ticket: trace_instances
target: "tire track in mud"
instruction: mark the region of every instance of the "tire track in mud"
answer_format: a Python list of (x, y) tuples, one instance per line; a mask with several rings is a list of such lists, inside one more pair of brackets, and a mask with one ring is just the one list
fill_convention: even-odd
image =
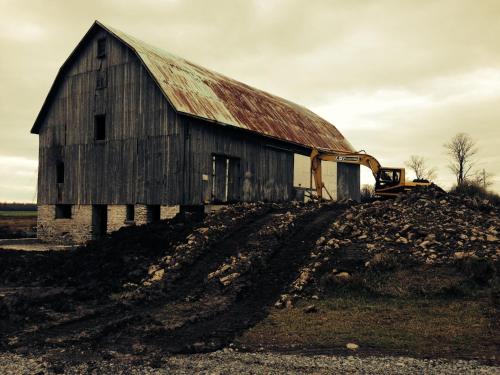
[(153, 308), (161, 301), (163, 303), (185, 297), (202, 284), (205, 276), (205, 270), (215, 266), (226, 257), (238, 249), (238, 242), (251, 234), (252, 228), (257, 227), (269, 220), (269, 215), (283, 210), (284, 208), (272, 205), (268, 205), (252, 213), (246, 218), (233, 226), (227, 226), (226, 231), (214, 244), (208, 245), (196, 259), (192, 267), (181, 270), (180, 277), (171, 284), (166, 286), (165, 290), (153, 290), (153, 297), (146, 292), (144, 297), (148, 300), (144, 304), (142, 300), (123, 303), (119, 301), (110, 302), (87, 308), (81, 309), (79, 305), (75, 312), (55, 321), (42, 322), (33, 327), (12, 333), (8, 339), (10, 348), (27, 347), (59, 346), (80, 343), (87, 346), (87, 342), (94, 342), (102, 337), (119, 330), (124, 326), (133, 322), (138, 322)]
[[(121, 334), (120, 339), (113, 337), (108, 343), (113, 342), (123, 351), (129, 342), (142, 342), (149, 351), (172, 352), (200, 352), (216, 350), (228, 344), (237, 336), (264, 318), (273, 304), (282, 292), (297, 276), (300, 268), (316, 241), (343, 210), (343, 206), (330, 205), (318, 208), (298, 217), (281, 237), (268, 238), (264, 235), (260, 238), (262, 247), (270, 246), (265, 257), (247, 271), (232, 288), (212, 288), (205, 283), (206, 290), (197, 300), (192, 302), (180, 324), (168, 329), (153, 319), (156, 324), (131, 327), (125, 335)], [(253, 246), (260, 236), (250, 236), (251, 242), (240, 242), (238, 249), (243, 251), (245, 247)], [(263, 220), (258, 222), (263, 228), (270, 220)], [(258, 233), (258, 228), (251, 227), (253, 233)], [(205, 300), (206, 306), (201, 305), (201, 300)]]
[(208, 247), (192, 266), (185, 270), (182, 276), (169, 285), (165, 286), (166, 295), (163, 296), (162, 302), (187, 298), (191, 295), (196, 295), (203, 291), (204, 286), (204, 281), (209, 273), (215, 269), (228, 257), (237, 253), (247, 245), (248, 238), (257, 230), (268, 223), (272, 220), (272, 216), (284, 211), (284, 209), (276, 209), (270, 208), (263, 213), (252, 220), (232, 229), (219, 241)]

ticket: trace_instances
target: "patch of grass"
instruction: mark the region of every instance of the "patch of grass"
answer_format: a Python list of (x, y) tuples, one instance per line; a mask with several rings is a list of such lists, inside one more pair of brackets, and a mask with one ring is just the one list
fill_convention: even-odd
[(0, 211), (0, 217), (36, 217), (37, 215), (37, 211)]
[(454, 265), (437, 265), (413, 264), (396, 266), (393, 261), (388, 267), (386, 262), (380, 262), (363, 270), (354, 271), (348, 279), (341, 279), (330, 273), (323, 274), (319, 282), (324, 293), (332, 297), (359, 296), (397, 297), (404, 298), (416, 297), (437, 298), (445, 298), (468, 297), (473, 298), (487, 295), (492, 282), (498, 277), (499, 269), (497, 262), (486, 259), (472, 259), (457, 260)]
[[(273, 310), (267, 318), (251, 329), (238, 339), (238, 344), (253, 347), (263, 346), (270, 349), (287, 349), (297, 347), (308, 349), (327, 349), (340, 352), (345, 351), (345, 345), (350, 342), (357, 343), (360, 347), (359, 351), (368, 353), (401, 354), (424, 357), (445, 357), (491, 359), (498, 354), (498, 342), (492, 326), (492, 320), (496, 314), (487, 298), (481, 300), (459, 299), (451, 300), (418, 298), (404, 299), (396, 298), (357, 296), (351, 297), (345, 296), (334, 298), (330, 297), (320, 301), (304, 301), (294, 309)], [(318, 313), (306, 314), (301, 307), (313, 302), (318, 308)]]
[[(295, 308), (281, 310), (273, 309), (267, 318), (245, 333), (237, 342), (250, 348), (263, 347), (278, 350), (325, 350), (331, 352), (347, 353), (346, 344), (352, 342), (360, 346), (359, 352), (368, 354), (403, 355), (422, 357), (474, 358), (498, 362), (500, 311), (500, 281), (497, 263), (482, 259), (467, 259), (451, 265), (431, 265), (395, 262), (393, 258), (383, 256), (374, 265), (353, 271), (347, 279), (339, 278), (329, 272), (321, 277), (320, 300), (302, 300)], [(318, 309), (318, 313), (305, 313), (302, 308), (313, 303)], [(311, 290), (309, 295), (314, 294), (317, 290)]]
[(470, 279), (477, 283), (481, 285), (485, 285), (496, 276), (500, 274), (497, 263), (487, 259), (475, 258), (464, 258), (456, 261), (456, 267), (465, 275)]

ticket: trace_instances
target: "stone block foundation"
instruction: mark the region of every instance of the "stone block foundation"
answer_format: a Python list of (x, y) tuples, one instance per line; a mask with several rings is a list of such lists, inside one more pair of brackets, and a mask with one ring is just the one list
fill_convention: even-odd
[(175, 205), (173, 206), (161, 206), (160, 209), (160, 218), (161, 220), (170, 219), (174, 218), (179, 212), (180, 214), (180, 207), (179, 205)]
[(129, 226), (135, 224), (134, 220), (127, 221), (127, 205), (107, 205), (107, 233), (110, 233), (116, 231), (125, 226)]
[(71, 208), (71, 218), (56, 218), (56, 205), (38, 205), (37, 232), (37, 236), (40, 240), (59, 243), (82, 243), (86, 242), (92, 238), (92, 205), (73, 205)]
[[(56, 205), (38, 205), (37, 236), (40, 240), (50, 242), (76, 244), (82, 244), (90, 240), (95, 239), (97, 230), (93, 226), (93, 205), (71, 205), (71, 218), (56, 218)], [(133, 216), (133, 220), (128, 220), (127, 215), (127, 205), (107, 205), (107, 215), (106, 232), (109, 233), (116, 231), (125, 226), (136, 225), (144, 225), (156, 220), (161, 220), (173, 218), (180, 212), (180, 206), (172, 206), (146, 205), (138, 204), (134, 205)]]

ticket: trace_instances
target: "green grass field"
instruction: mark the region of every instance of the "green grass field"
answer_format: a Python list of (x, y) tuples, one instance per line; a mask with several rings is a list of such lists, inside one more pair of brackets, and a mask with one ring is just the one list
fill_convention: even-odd
[(0, 217), (36, 217), (37, 215), (37, 211), (0, 211)]

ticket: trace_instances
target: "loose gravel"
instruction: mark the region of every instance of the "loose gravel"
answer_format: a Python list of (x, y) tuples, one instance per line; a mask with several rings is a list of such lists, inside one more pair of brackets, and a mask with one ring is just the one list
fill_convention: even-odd
[(255, 374), (366, 374), (448, 374), (452, 375), (463, 374), (500, 374), (500, 367), (483, 365), (475, 361), (428, 359), (417, 359), (405, 357), (369, 357), (318, 355), (312, 356), (263, 353), (240, 353), (226, 350), (206, 354), (168, 356), (159, 358), (152, 363), (137, 363), (132, 360), (119, 359), (92, 361), (71, 365), (63, 365), (47, 363), (41, 358), (4, 353), (0, 355), (0, 373), (5, 375), (18, 374), (130, 374)]

